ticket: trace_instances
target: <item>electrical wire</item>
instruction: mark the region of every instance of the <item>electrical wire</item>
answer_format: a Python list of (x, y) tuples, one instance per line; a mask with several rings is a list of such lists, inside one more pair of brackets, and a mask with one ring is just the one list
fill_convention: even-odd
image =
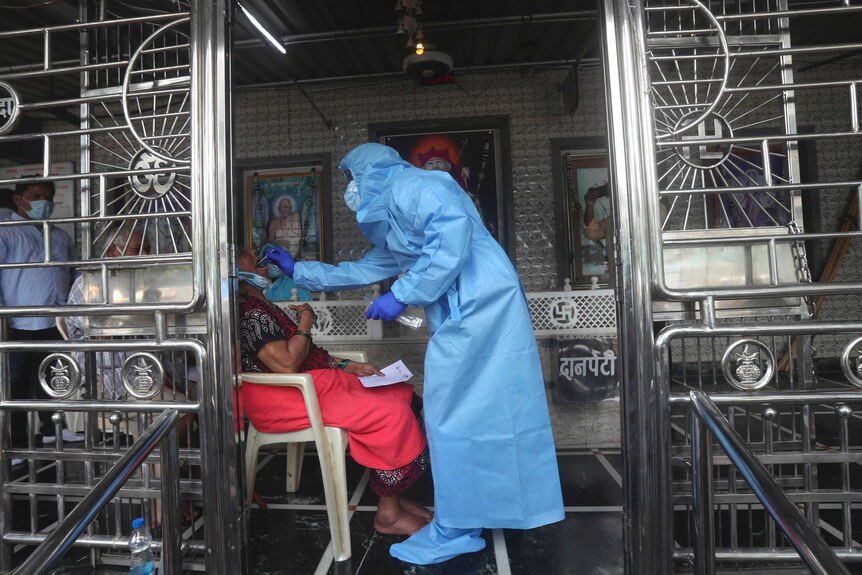
[(0, 9), (17, 10), (24, 10), (58, 4), (65, 2), (65, 0), (48, 0), (40, 3), (24, 6), (0, 5)]

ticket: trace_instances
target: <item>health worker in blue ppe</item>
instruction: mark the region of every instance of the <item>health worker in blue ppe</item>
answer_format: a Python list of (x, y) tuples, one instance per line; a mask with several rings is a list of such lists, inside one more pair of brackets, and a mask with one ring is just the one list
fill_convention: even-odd
[(266, 255), (300, 286), (312, 290), (350, 290), (403, 274), (388, 291), (370, 305), (366, 317), (391, 321), (409, 306), (424, 306), (431, 333), (426, 355), (424, 389), (426, 431), (430, 448), (435, 494), (435, 519), (405, 541), (391, 546), (390, 555), (417, 565), (438, 563), (485, 547), (482, 528), (530, 529), (562, 520), (564, 515), (557, 463), (540, 363), (525, 295), (517, 274), (506, 254), (486, 229), (472, 201), (448, 173), (418, 169), (402, 159), (394, 149), (371, 142), (351, 150), (339, 165), (350, 178), (344, 200), (355, 213), (360, 229), (375, 247), (361, 260), (333, 265), (317, 262), (297, 262), (281, 248), (267, 250)]

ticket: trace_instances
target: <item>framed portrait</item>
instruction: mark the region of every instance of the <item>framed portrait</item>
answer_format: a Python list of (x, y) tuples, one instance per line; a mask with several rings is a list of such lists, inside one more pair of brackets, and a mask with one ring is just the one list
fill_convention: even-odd
[(509, 255), (510, 259), (514, 259), (513, 220), (513, 204), (511, 194), (511, 185), (508, 117), (495, 117), (434, 120), (421, 123), (405, 123), (374, 125), (369, 127), (370, 140), (380, 142), (397, 150), (403, 159), (422, 169), (443, 171), (448, 172), (471, 199), (487, 229)]
[(597, 277), (600, 283), (608, 283), (610, 268), (609, 255), (612, 250), (612, 240), (613, 224), (609, 178), (609, 161), (606, 153), (586, 154), (570, 153), (567, 158), (569, 165), (569, 182), (574, 212), (575, 268), (574, 284), (590, 283), (593, 276)]
[(246, 161), (237, 167), (242, 191), (245, 235), (245, 246), (258, 252), (265, 243), (275, 244), (290, 252), (298, 260), (331, 261), (331, 211), (328, 180), (329, 156), (313, 158), (288, 158), (275, 162), (260, 163)]
[(560, 281), (568, 277), (573, 285), (591, 285), (594, 281), (602, 285), (613, 285), (613, 241), (614, 221), (608, 157), (605, 140), (596, 138), (552, 140), (552, 146), (558, 225), (557, 239), (559, 255), (558, 270)]

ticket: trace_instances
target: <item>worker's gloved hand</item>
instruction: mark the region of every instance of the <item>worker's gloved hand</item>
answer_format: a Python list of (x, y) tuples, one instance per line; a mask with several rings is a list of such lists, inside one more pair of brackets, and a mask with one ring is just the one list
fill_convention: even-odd
[(396, 299), (392, 292), (388, 292), (375, 300), (369, 307), (366, 313), (366, 319), (375, 319), (387, 321), (392, 321), (397, 317), (405, 310), (407, 306)]
[(436, 519), (408, 538), (404, 542), (395, 544), (390, 547), (390, 555), (407, 563), (426, 565), (441, 563), (462, 554), (480, 551), (487, 545), (481, 534), (483, 529), (467, 529), (449, 528), (438, 525)]
[(271, 247), (266, 249), (265, 254), (266, 258), (277, 266), (283, 273), (289, 277), (293, 277), (294, 269), (296, 262), (292, 255), (284, 249), (277, 247)]

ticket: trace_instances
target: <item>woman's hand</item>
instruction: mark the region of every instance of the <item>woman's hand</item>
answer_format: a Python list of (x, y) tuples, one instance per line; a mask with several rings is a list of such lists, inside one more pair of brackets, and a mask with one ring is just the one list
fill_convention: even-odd
[(306, 331), (310, 330), (316, 320), (316, 315), (312, 307), (307, 303), (296, 305), (288, 305), (289, 309), (296, 311), (299, 315), (299, 322), (298, 320), (299, 329)]
[(358, 377), (364, 376), (375, 375), (383, 376), (384, 374), (375, 366), (373, 364), (360, 362), (350, 361), (344, 368), (345, 372), (355, 375)]

